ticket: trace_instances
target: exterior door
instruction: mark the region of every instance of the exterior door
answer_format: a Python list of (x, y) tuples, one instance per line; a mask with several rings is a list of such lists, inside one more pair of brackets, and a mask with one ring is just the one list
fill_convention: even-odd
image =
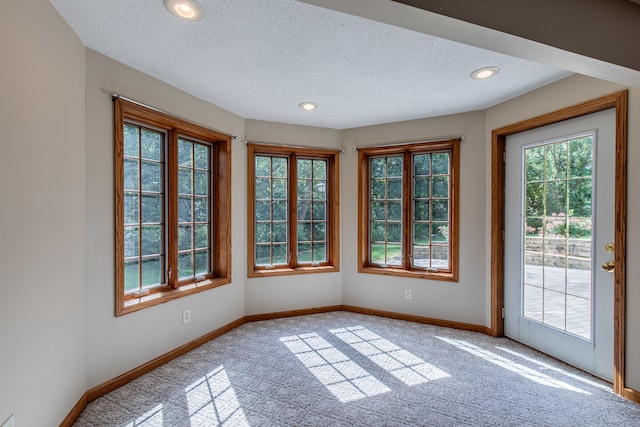
[(613, 381), (614, 298), (613, 263), (600, 267), (613, 259), (614, 221), (615, 134), (615, 109), (610, 109), (509, 136), (506, 145), (505, 223), (505, 335), (542, 351), (609, 381)]

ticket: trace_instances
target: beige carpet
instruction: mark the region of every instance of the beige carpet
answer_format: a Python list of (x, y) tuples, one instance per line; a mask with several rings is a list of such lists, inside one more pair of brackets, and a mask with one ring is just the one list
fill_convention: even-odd
[(76, 426), (428, 426), (640, 426), (640, 406), (614, 395), (609, 384), (505, 338), (495, 339), (482, 334), (344, 312), (336, 312), (246, 324), (155, 370), (89, 404), (76, 422)]

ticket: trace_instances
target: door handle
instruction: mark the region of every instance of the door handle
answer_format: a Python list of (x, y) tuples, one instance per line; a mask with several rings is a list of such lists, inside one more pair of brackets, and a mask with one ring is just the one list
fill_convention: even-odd
[(614, 261), (608, 261), (604, 263), (603, 263), (601, 267), (603, 270), (607, 272), (612, 273), (614, 272), (615, 266)]

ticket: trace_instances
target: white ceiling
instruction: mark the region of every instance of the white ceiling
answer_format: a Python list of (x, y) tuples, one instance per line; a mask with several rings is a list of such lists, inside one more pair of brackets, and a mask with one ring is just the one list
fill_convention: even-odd
[[(246, 118), (341, 129), (484, 109), (567, 76), (569, 72), (347, 14), (292, 0), (199, 0), (207, 15), (198, 22), (181, 22), (164, 8), (162, 0), (50, 0), (86, 46), (167, 83)], [(500, 66), (501, 72), (495, 77), (485, 81), (472, 80), (468, 74), (482, 66)], [(303, 101), (317, 102), (321, 107), (311, 112), (302, 111), (297, 105)]]

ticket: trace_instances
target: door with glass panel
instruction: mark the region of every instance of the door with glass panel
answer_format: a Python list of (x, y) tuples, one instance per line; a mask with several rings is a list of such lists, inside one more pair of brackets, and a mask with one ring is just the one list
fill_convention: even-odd
[(615, 110), (608, 110), (509, 136), (506, 145), (505, 228), (505, 335), (531, 346), (605, 379), (613, 380), (613, 264), (614, 214)]

